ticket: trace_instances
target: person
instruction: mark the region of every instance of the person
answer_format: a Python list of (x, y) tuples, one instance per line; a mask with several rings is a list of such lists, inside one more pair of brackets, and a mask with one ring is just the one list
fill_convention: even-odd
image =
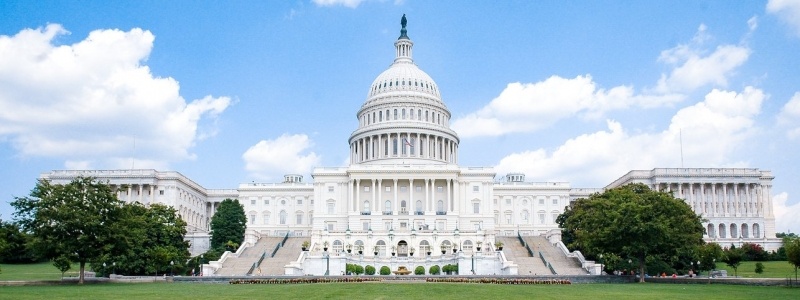
[(677, 278), (677, 276), (674, 272), (672, 275), (672, 278)]

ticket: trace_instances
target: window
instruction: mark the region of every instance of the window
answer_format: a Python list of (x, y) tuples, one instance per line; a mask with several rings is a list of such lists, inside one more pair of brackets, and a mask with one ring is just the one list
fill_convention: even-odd
[(256, 205), (256, 200), (255, 199), (251, 199), (251, 205)]
[(298, 212), (296, 215), (296, 224), (299, 225), (303, 224), (303, 216), (302, 212)]
[(442, 193), (443, 191), (443, 187), (441, 186), (437, 186), (436, 188), (438, 193)]
[(444, 212), (444, 204), (443, 200), (438, 200), (437, 203), (437, 212)]
[(251, 213), (249, 217), (249, 223), (252, 224), (250, 225), (255, 224), (256, 215), (255, 213)]
[(523, 210), (522, 214), (521, 216), (523, 221), (528, 221), (529, 217), (529, 212), (527, 210)]
[(407, 191), (407, 187), (405, 186), (401, 186), (400, 188), (400, 192), (405, 192)]
[(370, 204), (369, 200), (365, 200), (363, 204), (365, 205), (363, 205), (364, 207), (364, 211), (362, 211), (366, 213), (370, 212)]
[(539, 213), (539, 224), (544, 224), (545, 222), (545, 213)]
[(281, 211), (280, 214), (280, 225), (286, 225), (286, 223), (287, 213), (285, 211)]
[(512, 214), (510, 212), (506, 212), (505, 219), (506, 217), (506, 224), (512, 224)]
[(334, 187), (332, 186), (328, 186), (328, 192), (334, 192)]
[(506, 198), (506, 205), (511, 205), (512, 203), (512, 199), (510, 198)]
[(362, 230), (366, 231), (370, 229), (370, 222), (368, 221), (362, 221)]
[(386, 200), (384, 204), (385, 204), (384, 206), (384, 210), (385, 214), (386, 212), (390, 212), (392, 211), (391, 206), (391, 202), (390, 200)]
[(473, 209), (473, 213), (475, 214), (479, 214), (480, 212), (480, 203), (478, 202), (474, 202), (472, 203)]
[(385, 192), (391, 192), (391, 187), (389, 186), (385, 186)]
[(270, 216), (268, 212), (267, 212), (263, 214), (263, 224), (269, 224), (269, 218)]
[(552, 204), (554, 205), (558, 205), (558, 200), (557, 198), (553, 198), (552, 200)]
[(297, 205), (302, 205), (303, 201), (302, 198), (299, 198), (295, 201), (297, 201)]
[(269, 200), (268, 199), (264, 199), (263, 202), (264, 205), (269, 205)]
[(330, 222), (326, 224), (326, 227), (328, 231), (333, 231), (335, 227), (335, 223)]
[(419, 216), (420, 215), (421, 215), (423, 211), (422, 205), (422, 201), (421, 200), (417, 200), (415, 206), (415, 210)]
[(417, 192), (421, 192), (421, 186), (415, 186), (416, 193)]
[(286, 200), (284, 199), (281, 200), (281, 204), (282, 206), (286, 205)]
[(368, 186), (364, 186), (363, 189), (364, 192), (368, 192), (370, 191), (370, 187)]
[(328, 214), (334, 214), (335, 210), (335, 202), (332, 200), (327, 203), (327, 210)]
[(396, 120), (398, 119), (398, 110), (396, 109), (394, 109), (393, 113), (394, 111), (394, 114), (393, 119)]
[(552, 222), (556, 222), (555, 221), (558, 217), (559, 214), (557, 213), (552, 213)]
[(478, 185), (476, 185), (472, 187), (473, 192), (479, 192), (480, 188)]
[(164, 190), (159, 190), (159, 195), (164, 195)]
[(539, 199), (539, 205), (544, 205), (544, 199)]

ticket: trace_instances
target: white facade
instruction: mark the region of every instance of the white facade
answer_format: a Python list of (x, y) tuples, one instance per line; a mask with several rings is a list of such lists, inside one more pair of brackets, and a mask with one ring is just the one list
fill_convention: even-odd
[[(492, 167), (463, 167), (458, 165), (459, 137), (449, 126), (451, 114), (443, 102), (437, 84), (413, 63), (412, 52), (413, 45), (404, 28), (395, 44), (396, 54), (393, 64), (370, 84), (366, 100), (357, 113), (358, 125), (349, 138), (351, 165), (344, 167), (322, 167), (312, 170), (313, 183), (305, 183), (300, 175), (287, 175), (283, 183), (243, 183), (236, 189), (205, 189), (177, 172), (161, 172), (153, 170), (53, 171), (41, 176), (59, 183), (80, 176), (93, 176), (110, 182), (113, 187), (130, 186), (118, 194), (122, 200), (168, 204), (176, 208), (189, 225), (187, 238), (192, 241), (192, 255), (207, 250), (209, 222), (219, 203), (226, 198), (239, 199), (248, 218), (247, 242), (263, 236), (309, 237), (312, 251), (301, 253), (297, 262), (286, 267), (286, 274), (323, 274), (327, 269), (337, 274), (344, 269), (344, 264), (371, 262), (375, 265), (408, 266), (457, 263), (471, 266), (458, 268), (462, 274), (516, 274), (516, 265), (505, 260), (502, 252), (493, 252), (495, 236), (538, 235), (559, 237), (556, 218), (572, 200), (605, 190), (601, 188), (571, 188), (568, 182), (525, 182), (523, 174), (508, 174), (499, 182)], [(776, 249), (775, 229), (770, 190), (772, 174), (754, 169), (655, 169), (651, 171), (632, 171), (605, 188), (611, 188), (632, 182), (643, 182), (654, 188), (674, 191), (707, 219), (707, 240), (722, 243), (759, 242), (770, 250)], [(344, 255), (348, 245), (355, 251), (362, 250), (363, 255)], [(457, 256), (451, 251), (454, 245), (461, 251)]]

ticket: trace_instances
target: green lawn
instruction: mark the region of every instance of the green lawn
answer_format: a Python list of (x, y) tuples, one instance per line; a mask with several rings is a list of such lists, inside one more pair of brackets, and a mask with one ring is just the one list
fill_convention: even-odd
[(0, 287), (0, 298), (5, 299), (150, 299), (321, 299), (524, 299), (705, 299), (796, 299), (800, 296), (799, 288), (693, 284), (689, 285), (671, 284), (586, 284), (564, 285), (512, 285), (421, 283), (348, 283), (288, 285), (242, 285), (187, 283), (148, 283), (146, 284), (108, 284), (53, 286), (26, 286)]
[[(764, 272), (760, 274), (755, 273), (755, 264), (758, 262), (750, 261), (745, 261), (740, 264), (737, 271), (738, 277), (753, 278), (779, 278), (794, 277), (794, 269), (793, 265), (786, 261), (767, 261), (761, 262), (764, 266)], [(729, 276), (734, 276), (734, 269), (722, 263), (718, 262), (717, 265), (717, 269), (722, 269), (727, 270)]]
[[(0, 264), (0, 281), (21, 280), (61, 280), (61, 272), (49, 262), (45, 263), (27, 264)], [(77, 273), (78, 265), (74, 265), (70, 272)]]

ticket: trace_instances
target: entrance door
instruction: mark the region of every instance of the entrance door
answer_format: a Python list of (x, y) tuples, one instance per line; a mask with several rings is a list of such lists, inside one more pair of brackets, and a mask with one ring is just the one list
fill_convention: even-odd
[(398, 245), (397, 249), (398, 253), (397, 252), (398, 257), (407, 257), (408, 255), (408, 246), (406, 241), (402, 240), (398, 242)]

